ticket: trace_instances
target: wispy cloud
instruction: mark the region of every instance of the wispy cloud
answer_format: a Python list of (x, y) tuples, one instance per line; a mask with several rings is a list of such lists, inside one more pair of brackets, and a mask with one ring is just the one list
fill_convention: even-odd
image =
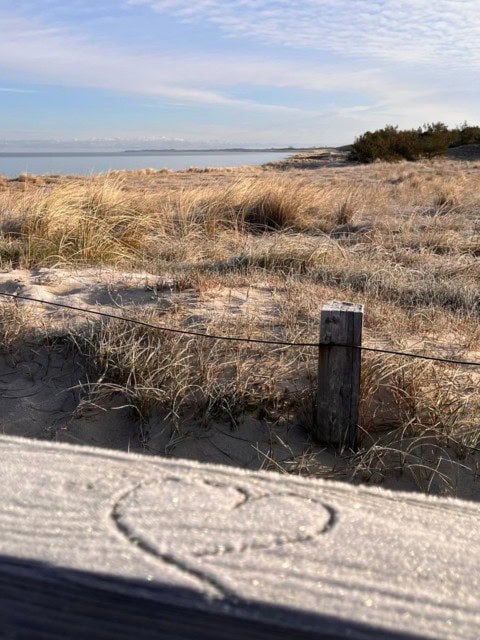
[[(356, 71), (323, 66), (316, 64), (296, 63), (283, 58), (276, 59), (246, 54), (207, 54), (186, 51), (171, 53), (164, 51), (142, 54), (107, 44), (97, 44), (85, 35), (80, 35), (67, 28), (44, 26), (36, 22), (0, 13), (4, 30), (0, 45), (0, 70), (20, 74), (25, 79), (69, 86), (98, 88), (155, 97), (165, 98), (173, 102), (202, 105), (214, 105), (283, 114), (313, 116), (322, 114), (322, 108), (312, 109), (231, 97), (227, 91), (239, 85), (299, 89), (318, 92), (366, 90), (379, 91), (384, 94), (392, 88), (391, 83), (376, 70)], [(395, 92), (408, 89), (397, 81)]]
[(168, 99), (172, 101), (192, 104), (219, 105), (284, 113), (312, 115), (323, 112), (320, 108), (315, 111), (278, 104), (271, 104), (253, 100), (232, 98), (227, 91), (238, 86), (288, 88), (317, 92), (348, 91), (365, 92), (380, 98), (388, 96), (393, 99), (428, 93), (431, 89), (426, 90), (404, 82), (397, 76), (394, 81), (380, 69), (358, 69), (289, 60), (287, 56), (268, 56), (224, 53), (220, 55), (185, 51), (171, 53), (167, 51), (139, 54), (126, 47), (120, 48), (107, 44), (97, 44), (90, 38), (66, 28), (45, 26), (40, 23), (0, 13), (4, 30), (0, 44), (0, 70), (22, 74), (22, 78), (71, 86), (99, 88)]
[(0, 93), (7, 93), (26, 94), (37, 93), (37, 91), (32, 89), (26, 89), (10, 87), (0, 87)]
[(350, 0), (303, 0), (299, 3), (288, 0), (196, 0), (127, 0), (129, 5), (145, 5), (160, 13), (171, 14), (184, 21), (206, 21), (218, 28), (227, 36), (255, 39), (267, 44), (287, 46), (302, 49), (330, 51), (342, 56), (351, 56), (421, 64), (456, 65), (479, 68), (480, 64), (480, 5), (478, 0)]
[(221, 62), (218, 57), (187, 54), (180, 56), (163, 53), (140, 54), (108, 45), (99, 46), (86, 37), (80, 36), (60, 27), (44, 27), (24, 19), (3, 15), (2, 20), (4, 32), (0, 41), (0, 70), (22, 73), (22, 78), (29, 78), (39, 82), (60, 83), (64, 85), (105, 89), (148, 96), (153, 96), (197, 104), (214, 105), (288, 114), (309, 113), (309, 111), (280, 104), (270, 104), (248, 99), (238, 99), (211, 87), (218, 84), (227, 85), (248, 80), (254, 84), (256, 75), (260, 74), (259, 83), (265, 83), (265, 74), (275, 82), (285, 84), (282, 72), (278, 65), (268, 65), (259, 60), (233, 60), (226, 55)]

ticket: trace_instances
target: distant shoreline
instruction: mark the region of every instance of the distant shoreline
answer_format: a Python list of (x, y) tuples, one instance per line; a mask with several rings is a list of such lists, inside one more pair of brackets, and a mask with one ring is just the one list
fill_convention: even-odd
[(240, 148), (224, 148), (202, 149), (193, 149), (189, 150), (185, 149), (180, 150), (174, 149), (153, 149), (131, 150), (127, 150), (121, 153), (177, 153), (241, 153), (273, 153), (277, 152), (282, 153), (292, 153), (314, 151), (323, 147), (291, 147), (279, 148), (275, 147), (265, 148)]
[(111, 156), (116, 157), (146, 155), (147, 156), (167, 156), (172, 155), (179, 156), (197, 154), (209, 155), (222, 154), (233, 154), (244, 153), (248, 154), (263, 153), (290, 153), (295, 154), (297, 153), (314, 151), (320, 147), (312, 147), (308, 148), (270, 148), (256, 149), (244, 148), (214, 149), (155, 149), (133, 150), (109, 151), (0, 151), (0, 157), (6, 158), (11, 157), (104, 157)]

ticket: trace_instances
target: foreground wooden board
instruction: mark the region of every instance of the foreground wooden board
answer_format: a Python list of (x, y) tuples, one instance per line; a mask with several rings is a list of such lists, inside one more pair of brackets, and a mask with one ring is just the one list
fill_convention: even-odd
[(478, 638), (480, 634), (480, 560), (479, 507), (474, 503), (435, 499), (265, 473), (249, 473), (223, 467), (129, 455), (4, 437), (0, 439), (0, 637), (5, 638), (393, 638)]

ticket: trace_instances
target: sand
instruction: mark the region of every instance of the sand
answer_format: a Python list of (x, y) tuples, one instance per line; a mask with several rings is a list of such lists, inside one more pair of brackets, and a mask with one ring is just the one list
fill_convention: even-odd
[[(82, 385), (89, 384), (85, 362), (63, 343), (52, 345), (25, 344), (21, 349), (0, 354), (0, 411), (2, 432), (7, 435), (16, 435), (89, 445), (230, 464), (252, 469), (294, 467), (298, 464), (297, 458), (322, 449), (311, 443), (308, 434), (298, 425), (282, 424), (271, 430), (263, 421), (249, 418), (234, 427), (214, 422), (206, 426), (190, 426), (181, 432), (159, 416), (140, 427), (132, 412), (118, 395), (96, 407), (87, 400)], [(257, 320), (268, 322), (277, 313), (281, 303), (280, 294), (263, 284), (231, 289), (220, 287), (201, 296), (192, 290), (177, 292), (163, 282), (161, 289), (157, 289), (158, 278), (146, 273), (139, 274), (119, 272), (111, 269), (89, 269), (73, 271), (61, 269), (41, 268), (0, 273), (0, 290), (32, 298), (110, 312), (119, 315), (140, 307), (166, 309), (179, 304), (189, 308), (195, 321), (212, 315), (248, 318), (254, 314)], [(35, 305), (39, 327), (46, 321), (51, 332), (61, 335), (67, 328), (89, 322), (89, 316), (53, 307)], [(333, 456), (327, 456), (328, 462), (325, 467), (317, 462), (316, 468), (331, 474)], [(20, 305), (32, 304), (19, 300)]]
[[(86, 391), (90, 382), (87, 363), (64, 341), (35, 341), (0, 353), (0, 430), (2, 434), (108, 448), (116, 450), (230, 465), (247, 469), (266, 469), (289, 473), (351, 481), (352, 473), (347, 460), (314, 443), (303, 427), (286, 421), (273, 423), (248, 415), (234, 424), (211, 421), (208, 425), (190, 422), (180, 428), (162, 415), (141, 422), (119, 393), (104, 396), (100, 403), (94, 403)], [(184, 307), (195, 321), (211, 316), (239, 318), (248, 322), (250, 317), (261, 323), (272, 323), (280, 311), (284, 293), (260, 282), (243, 287), (230, 288), (219, 286), (201, 294), (193, 290), (176, 291), (174, 286), (148, 273), (129, 273), (106, 268), (72, 269), (41, 268), (0, 272), (0, 291), (76, 306), (97, 309), (121, 315), (139, 307), (166, 310), (175, 305)], [(438, 472), (432, 480), (428, 471), (420, 469), (414, 473), (391, 474), (386, 478), (357, 475), (355, 482), (366, 481), (397, 489), (456, 495), (472, 499), (480, 498), (480, 484), (469, 460), (468, 466), (446, 460), (439, 462)], [(89, 322), (89, 317), (79, 312), (68, 312), (59, 308), (35, 305), (39, 332), (45, 323), (50, 334), (62, 335), (67, 328)], [(429, 457), (429, 445), (426, 441), (422, 455)], [(431, 446), (432, 465), (438, 452)], [(442, 473), (454, 481), (444, 482)]]

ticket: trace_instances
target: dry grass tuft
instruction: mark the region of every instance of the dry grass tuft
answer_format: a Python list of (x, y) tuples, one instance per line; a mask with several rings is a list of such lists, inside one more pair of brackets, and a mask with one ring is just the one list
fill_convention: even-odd
[(336, 213), (335, 222), (338, 225), (346, 225), (352, 222), (357, 212), (354, 196), (351, 194), (346, 197), (344, 201), (338, 204)]
[(20, 304), (15, 301), (0, 299), (0, 351), (9, 350), (20, 345), (28, 339), (33, 337), (36, 332), (42, 327), (43, 323), (40, 315), (38, 309)]
[(458, 473), (472, 472), (472, 454), (480, 441), (480, 398), (478, 394), (478, 382), (471, 372), (443, 364), (408, 359), (388, 358), (371, 354), (364, 357), (362, 413), (363, 444), (351, 461), (353, 476), (365, 481), (379, 483), (396, 476), (410, 476), (419, 489), (429, 493), (434, 485), (439, 492), (456, 493), (455, 479)]
[(459, 200), (456, 191), (452, 186), (444, 185), (434, 197), (432, 203), (432, 213), (435, 215), (445, 215), (457, 211), (459, 207)]
[(87, 264), (102, 262), (118, 264), (127, 263), (143, 253), (151, 220), (146, 214), (144, 201), (123, 191), (118, 181), (97, 181), (93, 179), (81, 186), (74, 182), (25, 194), (13, 207), (14, 218), (19, 221), (18, 233), (8, 232), (23, 244), (21, 261), (25, 266), (46, 265), (68, 262)]
[[(273, 355), (262, 345), (231, 342), (174, 334), (159, 329), (140, 327), (114, 320), (90, 325), (87, 332), (71, 332), (70, 338), (93, 365), (91, 375), (97, 381), (90, 385), (90, 393), (97, 398), (113, 392), (121, 392), (142, 419), (159, 413), (177, 422), (182, 419), (184, 424), (193, 419), (206, 423), (213, 417), (221, 417), (235, 426), (238, 419), (248, 411), (272, 412), (296, 404), (298, 394), (286, 392), (285, 383), (297, 368), (297, 355), (283, 351)], [(150, 310), (135, 313), (136, 318), (148, 323), (179, 327), (187, 320), (176, 313), (160, 316)], [(208, 332), (227, 335), (243, 333), (247, 327), (212, 321), (208, 323)], [(184, 327), (202, 332), (207, 329), (204, 323), (197, 325), (188, 324)], [(275, 374), (271, 373), (274, 361), (276, 367)]]
[(260, 231), (294, 229), (301, 227), (301, 201), (295, 198), (295, 194), (290, 194), (287, 190), (273, 189), (266, 189), (257, 196), (257, 193), (251, 194), (241, 203), (239, 212), (243, 223), (251, 227), (256, 231)]

